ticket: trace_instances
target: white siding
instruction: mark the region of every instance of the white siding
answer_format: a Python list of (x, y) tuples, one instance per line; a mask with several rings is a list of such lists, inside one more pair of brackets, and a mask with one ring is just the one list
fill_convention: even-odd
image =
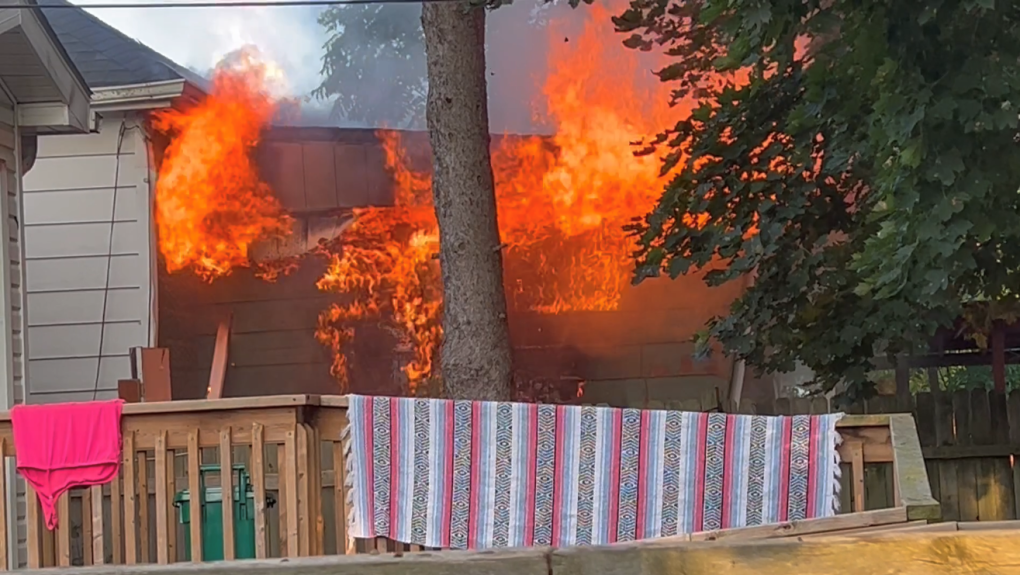
[(30, 404), (115, 397), (117, 380), (129, 377), (128, 348), (149, 345), (152, 331), (151, 242), (148, 150), (141, 116), (132, 114), (125, 117), (106, 117), (98, 134), (39, 137), (39, 152), (34, 166), (24, 179), (24, 194), (28, 356), (30, 379), (26, 395)]
[(6, 273), (0, 274), (5, 280), (2, 289), (3, 299), (10, 302), (10, 316), (6, 317), (6, 309), (2, 320), (10, 322), (10, 334), (4, 333), (0, 347), (4, 356), (0, 360), (0, 374), (5, 380), (10, 379), (0, 393), (5, 404), (1, 409), (7, 409), (12, 405), (21, 401), (24, 397), (23, 340), (23, 299), (21, 291), (23, 276), (22, 272), (20, 243), (17, 163), (15, 153), (14, 128), (0, 122), (0, 159), (5, 167), (6, 180), (0, 188), (6, 191), (3, 205), (0, 205), (0, 214), (6, 218), (5, 224), (8, 229), (7, 241), (0, 250), (8, 259)]
[[(0, 160), (5, 165), (1, 173), (6, 174), (5, 181), (0, 182), (0, 190), (4, 190), (6, 196), (0, 207), (0, 220), (8, 224), (8, 241), (0, 245), (0, 261), (5, 257), (10, 261), (5, 273), (0, 267), (0, 277), (6, 276), (0, 289), (3, 298), (10, 302), (10, 316), (4, 310), (0, 317), (10, 324), (10, 329), (4, 329), (0, 339), (2, 350), (0, 376), (5, 380), (2, 395), (5, 409), (23, 401), (24, 393), (24, 297), (21, 288), (24, 282), (20, 227), (19, 179), (16, 170), (18, 166), (15, 150), (15, 129), (11, 126), (0, 123)], [(25, 544), (27, 533), (26, 526), (25, 485), (21, 477), (17, 476), (13, 498), (8, 500), (8, 506), (14, 508), (17, 525), (14, 544), (17, 566), (24, 566), (27, 555)], [(13, 474), (13, 468), (0, 470)]]

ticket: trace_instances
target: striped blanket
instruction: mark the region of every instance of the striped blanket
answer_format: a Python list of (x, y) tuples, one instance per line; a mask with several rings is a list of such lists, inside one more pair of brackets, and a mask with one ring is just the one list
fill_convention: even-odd
[(835, 425), (841, 415), (777, 417), (591, 407), (351, 396), (345, 441), (349, 495), (349, 536), (357, 538), (387, 537), (397, 541), (431, 547), (466, 549), (525, 546), (561, 546), (600, 544), (833, 515), (838, 508), (839, 466)]

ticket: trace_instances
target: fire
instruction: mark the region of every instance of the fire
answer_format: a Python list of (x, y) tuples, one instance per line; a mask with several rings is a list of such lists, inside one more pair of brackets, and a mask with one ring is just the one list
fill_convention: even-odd
[[(690, 112), (690, 108), (669, 107), (669, 89), (648, 72), (656, 66), (642, 59), (649, 57), (622, 47), (612, 29), (609, 10), (593, 4), (583, 33), (567, 42), (551, 42), (550, 70), (542, 91), (549, 117), (556, 122), (556, 133), (550, 137), (505, 137), (494, 145), (492, 160), (495, 175), (508, 299), (511, 309), (553, 313), (581, 310), (616, 310), (632, 269), (633, 240), (623, 231), (624, 226), (650, 210), (663, 188), (660, 157), (634, 155), (634, 142), (653, 138), (657, 132)], [(360, 320), (384, 321), (415, 353), (404, 369), (413, 394), (433, 374), (441, 335), (441, 290), (436, 262), (438, 244), (428, 174), (415, 170), (398, 135), (380, 131), (389, 167), (397, 184), (397, 207), (365, 210), (333, 250), (329, 270), (317, 286), (322, 290), (346, 294), (351, 299), (322, 313), (317, 337), (334, 351), (333, 374), (345, 383), (349, 368), (343, 352)], [(565, 33), (554, 24), (548, 30), (552, 38), (562, 39)]]
[[(288, 235), (292, 224), (267, 184), (261, 181), (250, 154), (276, 109), (276, 102), (266, 89), (267, 74), (273, 70), (249, 52), (243, 52), (228, 66), (219, 67), (214, 76), (212, 93), (198, 105), (184, 111), (168, 110), (152, 115), (153, 129), (172, 137), (160, 167), (156, 190), (156, 204), (159, 247), (170, 273), (190, 267), (206, 281), (229, 274), (233, 268), (249, 266), (248, 248), (257, 240)], [(271, 279), (283, 271), (271, 268), (260, 270), (264, 277)]]
[[(508, 300), (511, 310), (544, 313), (616, 310), (632, 270), (633, 241), (622, 228), (651, 209), (664, 186), (660, 158), (653, 155), (635, 156), (635, 142), (646, 141), (690, 112), (690, 106), (670, 106), (670, 90), (649, 72), (662, 67), (655, 55), (625, 49), (613, 29), (609, 9), (597, 4), (585, 8), (586, 23), (580, 35), (571, 35), (554, 22), (550, 24), (549, 71), (541, 90), (546, 115), (556, 127), (553, 136), (507, 136), (496, 140), (492, 151)], [(160, 248), (170, 273), (190, 266), (207, 281), (230, 273), (234, 267), (251, 265), (247, 251), (254, 241), (289, 233), (292, 223), (253, 166), (249, 153), (278, 108), (269, 88), (278, 71), (243, 54), (238, 64), (218, 70), (212, 96), (189, 111), (159, 113), (153, 125), (173, 137), (156, 184)], [(332, 374), (345, 386), (349, 376), (349, 351), (357, 330), (369, 322), (387, 329), (398, 341), (398, 352), (406, 355), (402, 368), (412, 393), (432, 393), (436, 390), (443, 302), (438, 257), (439, 237), (433, 208), (430, 175), (413, 164), (410, 151), (396, 132), (380, 132), (388, 168), (396, 182), (395, 207), (357, 209), (354, 221), (339, 238), (318, 247), (329, 266), (317, 283), (318, 289), (337, 294), (338, 301), (320, 314), (315, 337), (333, 352)], [(298, 265), (292, 260), (258, 273), (270, 280)]]
[[(330, 261), (327, 271), (317, 284), (318, 289), (349, 295), (350, 302), (334, 304), (320, 315), (316, 338), (333, 352), (332, 374), (342, 383), (347, 384), (348, 362), (343, 348), (355, 338), (355, 323), (367, 319), (380, 320), (413, 355), (403, 368), (413, 391), (423, 389), (418, 385), (432, 374), (441, 337), (441, 286), (437, 259), (439, 239), (434, 213), (430, 203), (431, 190), (428, 178), (405, 169), (395, 172), (399, 186), (396, 192), (396, 208), (369, 208), (356, 211), (354, 222), (339, 240), (340, 244), (322, 248)], [(387, 165), (396, 166), (405, 160), (397, 151), (395, 137), (385, 133), (380, 135), (386, 141)]]

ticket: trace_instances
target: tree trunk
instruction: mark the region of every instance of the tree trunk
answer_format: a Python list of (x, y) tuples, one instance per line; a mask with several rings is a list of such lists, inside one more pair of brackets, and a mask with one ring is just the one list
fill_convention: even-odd
[(486, 9), (453, 2), (425, 2), (422, 13), (429, 83), (427, 106), (427, 120), (434, 160), (433, 192), (440, 237), (440, 254), (444, 299), (444, 339), (441, 351), (441, 370), (446, 397), (460, 399), (505, 400), (511, 397), (512, 370), (494, 183), (490, 157), (484, 46)]

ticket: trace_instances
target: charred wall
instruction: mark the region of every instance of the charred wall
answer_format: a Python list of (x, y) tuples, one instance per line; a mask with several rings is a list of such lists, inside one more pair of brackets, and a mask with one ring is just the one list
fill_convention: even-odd
[[(564, 390), (584, 379), (584, 401), (623, 406), (663, 406), (718, 390), (725, 396), (733, 364), (718, 353), (703, 362), (693, 359), (691, 337), (713, 316), (724, 313), (743, 288), (741, 281), (709, 289), (699, 277), (692, 275), (675, 280), (648, 281), (637, 287), (626, 287), (618, 310), (607, 312), (574, 312), (561, 314), (513, 313), (510, 319), (516, 369), (521, 377), (563, 382)], [(329, 373), (330, 352), (314, 338), (318, 314), (339, 296), (318, 291), (314, 284), (326, 266), (323, 258), (305, 257), (296, 272), (271, 284), (256, 278), (249, 270), (240, 270), (209, 285), (190, 273), (167, 274), (161, 265), (159, 275), (159, 343), (170, 348), (175, 395), (191, 398), (205, 395), (217, 325), (229, 313), (233, 318), (225, 396), (297, 393), (338, 393), (339, 386)], [(367, 205), (389, 205), (392, 201), (392, 182), (386, 172), (382, 148), (370, 130), (290, 129), (272, 132), (260, 150), (259, 163), (265, 177), (289, 210), (299, 215)], [(351, 364), (351, 392), (377, 394), (399, 394), (400, 376), (393, 337), (372, 325), (360, 326)]]

